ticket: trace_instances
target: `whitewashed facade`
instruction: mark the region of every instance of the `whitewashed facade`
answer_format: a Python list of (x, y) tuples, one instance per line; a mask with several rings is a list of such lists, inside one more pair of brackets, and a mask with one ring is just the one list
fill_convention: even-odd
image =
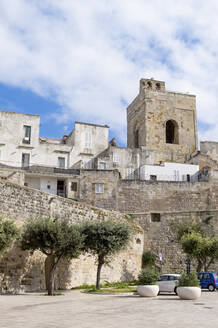
[(199, 166), (197, 165), (190, 164), (172, 163), (168, 162), (160, 165), (142, 165), (140, 168), (140, 180), (144, 180), (171, 181), (195, 181), (195, 175), (199, 170)]

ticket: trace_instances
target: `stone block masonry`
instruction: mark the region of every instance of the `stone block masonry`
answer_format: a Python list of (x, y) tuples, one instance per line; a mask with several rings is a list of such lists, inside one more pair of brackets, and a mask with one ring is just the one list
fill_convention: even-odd
[[(61, 218), (66, 217), (75, 222), (81, 222), (87, 220), (102, 220), (113, 219), (122, 222), (127, 222), (124, 215), (118, 212), (101, 209), (64, 198), (56, 196), (26, 187), (22, 187), (18, 185), (2, 180), (0, 183), (0, 216), (14, 219), (20, 227), (28, 218), (46, 217)], [(0, 260), (0, 284), (2, 292), (9, 292), (14, 293), (22, 291), (33, 291), (45, 289), (44, 264), (45, 257), (39, 252), (34, 252), (33, 256), (26, 252), (22, 252), (15, 246)], [(143, 231), (135, 224), (131, 223), (133, 228), (134, 235), (128, 249), (116, 255), (114, 261), (108, 266), (103, 268), (102, 273), (102, 281), (115, 281), (132, 279), (136, 278), (141, 267), (141, 258), (143, 251)], [(70, 262), (62, 261), (57, 272), (56, 288), (69, 288), (86, 283), (91, 284), (95, 283), (96, 275), (96, 267), (94, 258), (88, 255), (84, 255), (79, 258)]]

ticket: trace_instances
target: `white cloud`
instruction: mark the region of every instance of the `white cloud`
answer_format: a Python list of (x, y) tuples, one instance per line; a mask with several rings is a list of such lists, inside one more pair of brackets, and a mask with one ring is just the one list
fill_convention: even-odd
[(171, 0), (160, 1), (126, 0), (91, 0), (87, 1), (67, 0), (46, 0), (42, 1), (32, 0), (0, 0), (0, 82), (31, 90), (42, 96), (56, 101), (60, 106), (60, 111), (54, 115), (56, 119), (67, 124), (77, 119), (105, 124), (109, 124), (121, 141), (125, 140), (125, 111), (123, 100), (128, 103), (138, 94), (138, 82), (141, 77), (152, 77), (166, 81), (167, 89), (197, 94), (198, 120), (207, 123), (208, 130), (200, 130), (200, 138), (218, 139), (217, 97), (218, 93), (218, 69), (217, 65), (218, 53), (218, 28), (217, 21), (218, 3), (214, 0), (185, 0), (178, 2)]

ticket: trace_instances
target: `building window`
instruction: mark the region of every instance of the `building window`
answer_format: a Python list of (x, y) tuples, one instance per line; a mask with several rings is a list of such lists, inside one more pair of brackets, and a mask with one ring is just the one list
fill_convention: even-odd
[(71, 191), (77, 191), (77, 182), (71, 182)]
[(92, 145), (92, 137), (91, 139), (92, 136), (90, 132), (86, 132), (85, 135), (85, 148), (86, 148), (90, 149)]
[(28, 167), (30, 162), (30, 154), (26, 153), (23, 153), (22, 156), (22, 167)]
[(105, 170), (106, 168), (106, 163), (104, 162), (99, 162), (98, 167), (100, 170)]
[(176, 121), (172, 120), (168, 120), (166, 123), (166, 143), (173, 144), (177, 144), (179, 143), (178, 132), (178, 125)]
[(132, 168), (126, 168), (126, 179), (130, 179), (130, 180), (134, 179), (134, 169)]
[(90, 161), (84, 161), (83, 165), (84, 169), (92, 169), (92, 160), (88, 160)]
[(119, 163), (119, 156), (117, 154), (113, 154), (113, 163)]
[(191, 180), (190, 174), (187, 174), (187, 182), (190, 182)]
[(104, 193), (104, 184), (98, 183), (99, 184), (95, 184), (95, 193)]
[(160, 213), (151, 213), (151, 221), (154, 222), (160, 222), (161, 221), (161, 217)]
[(58, 157), (58, 167), (61, 168), (65, 168), (65, 158), (63, 157)]
[(23, 143), (25, 143), (30, 144), (31, 138), (31, 126), (24, 125), (24, 134)]
[(156, 181), (157, 180), (157, 176), (155, 175), (150, 175), (150, 180), (152, 181)]

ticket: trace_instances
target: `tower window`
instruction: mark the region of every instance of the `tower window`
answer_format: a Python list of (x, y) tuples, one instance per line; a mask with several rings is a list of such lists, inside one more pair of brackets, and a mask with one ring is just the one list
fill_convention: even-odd
[(166, 143), (172, 144), (176, 144), (180, 143), (178, 141), (178, 126), (177, 122), (176, 122), (172, 120), (168, 120), (166, 123)]
[(160, 90), (161, 88), (160, 83), (156, 83), (156, 90)]
[(135, 148), (138, 148), (139, 146), (139, 130), (136, 130), (135, 133), (135, 141), (134, 139), (135, 143)]
[(147, 83), (147, 87), (148, 89), (152, 89), (152, 84), (149, 80)]

